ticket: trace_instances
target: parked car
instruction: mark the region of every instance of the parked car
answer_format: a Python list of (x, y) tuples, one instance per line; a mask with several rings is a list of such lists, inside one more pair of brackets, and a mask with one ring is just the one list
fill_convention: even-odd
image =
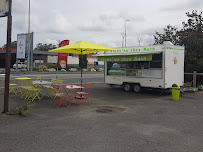
[(79, 70), (76, 68), (70, 68), (69, 71), (74, 72)]
[[(18, 69), (21, 69), (22, 67), (26, 68), (28, 66), (24, 63), (18, 63)], [(17, 68), (15, 63), (13, 66), (14, 70), (15, 69)]]

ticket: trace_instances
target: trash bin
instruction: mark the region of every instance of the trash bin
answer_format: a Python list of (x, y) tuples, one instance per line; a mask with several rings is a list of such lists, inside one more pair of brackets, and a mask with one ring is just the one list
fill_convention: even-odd
[(172, 87), (172, 99), (175, 100), (179, 100), (180, 92), (180, 86), (177, 84), (173, 84)]

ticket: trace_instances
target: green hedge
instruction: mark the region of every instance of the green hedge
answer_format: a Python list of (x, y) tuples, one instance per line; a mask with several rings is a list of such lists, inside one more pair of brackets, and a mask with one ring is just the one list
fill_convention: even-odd
[(52, 68), (57, 69), (57, 64), (55, 63), (47, 63), (44, 65), (48, 67), (46, 68)]

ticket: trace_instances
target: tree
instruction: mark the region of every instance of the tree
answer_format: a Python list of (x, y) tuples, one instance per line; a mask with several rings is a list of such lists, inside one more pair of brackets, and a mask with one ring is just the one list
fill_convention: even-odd
[(155, 31), (156, 34), (154, 35), (155, 43), (153, 44), (163, 44), (164, 41), (170, 41), (174, 44), (177, 44), (179, 42), (179, 38), (177, 34), (176, 34), (177, 32), (177, 28), (175, 26), (171, 26), (170, 24), (165, 28), (163, 28), (164, 32), (164, 34), (158, 33), (160, 32)]
[[(79, 55), (79, 65), (81, 69), (86, 68), (87, 68), (87, 64), (88, 62), (86, 53), (85, 55), (81, 56), (83, 55)], [(82, 56), (82, 60), (81, 58)]]
[(203, 72), (203, 20), (202, 13), (201, 11), (198, 15), (198, 12), (193, 10), (192, 13), (187, 12), (186, 14), (188, 18), (189, 18), (187, 22), (182, 22), (183, 26), (183, 28), (179, 31), (176, 33), (179, 35), (180, 39), (180, 44), (185, 46), (185, 51), (186, 49), (185, 56), (185, 68), (186, 72), (192, 72), (194, 71)]
[(50, 44), (46, 44), (38, 43), (35, 49), (36, 50), (47, 51), (57, 48), (56, 45)]
[[(13, 41), (12, 43), (11, 41), (11, 48), (17, 48), (17, 41)], [(7, 44), (6, 44), (2, 46), (4, 47), (2, 48), (6, 48)]]
[(203, 72), (203, 21), (202, 12), (198, 13), (197, 11), (192, 11), (192, 13), (187, 12), (186, 14), (188, 18), (188, 22), (182, 22), (183, 26), (184, 27), (180, 30), (176, 30), (178, 29), (169, 25), (168, 24), (167, 28), (164, 28), (164, 32), (165, 33), (161, 34), (157, 32), (154, 36), (155, 40), (155, 44), (162, 44), (164, 40), (168, 40), (170, 41), (174, 44), (184, 45), (185, 47), (185, 72), (191, 72), (195, 71), (199, 72)]

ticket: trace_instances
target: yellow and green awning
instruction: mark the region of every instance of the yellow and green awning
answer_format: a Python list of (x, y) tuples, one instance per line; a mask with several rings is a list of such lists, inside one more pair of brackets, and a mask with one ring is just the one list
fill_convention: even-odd
[(151, 61), (152, 59), (152, 54), (141, 54), (139, 55), (126, 55), (110, 56), (98, 56), (97, 60), (99, 61), (103, 61), (116, 62), (122, 62), (137, 61)]

